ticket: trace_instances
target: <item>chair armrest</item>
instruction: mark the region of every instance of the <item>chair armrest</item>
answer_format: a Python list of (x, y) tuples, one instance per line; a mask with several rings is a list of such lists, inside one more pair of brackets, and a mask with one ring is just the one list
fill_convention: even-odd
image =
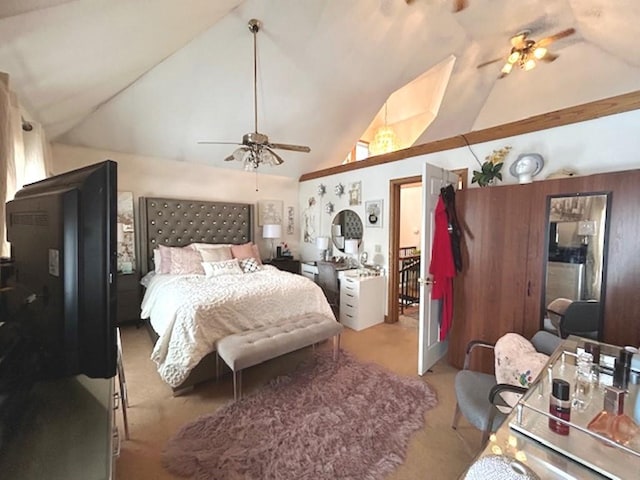
[(489, 401), (495, 405), (496, 403), (495, 401), (497, 396), (504, 391), (510, 391), (510, 392), (523, 394), (527, 392), (528, 389), (523, 387), (509, 384), (497, 384), (490, 389), (489, 396)]
[(477, 347), (480, 347), (494, 349), (495, 345), (491, 343), (485, 341), (479, 340), (473, 340), (468, 343), (466, 348), (465, 359), (463, 369), (466, 370), (468, 369), (470, 361), (470, 355), (473, 349)]

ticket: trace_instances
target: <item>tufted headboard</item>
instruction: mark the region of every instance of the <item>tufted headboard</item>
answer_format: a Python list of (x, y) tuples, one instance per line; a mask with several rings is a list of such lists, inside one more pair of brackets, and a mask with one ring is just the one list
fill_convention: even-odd
[(153, 249), (160, 245), (171, 246), (185, 246), (193, 242), (241, 244), (254, 240), (254, 204), (156, 198), (139, 197), (140, 219), (140, 245), (141, 271), (143, 275), (153, 269)]

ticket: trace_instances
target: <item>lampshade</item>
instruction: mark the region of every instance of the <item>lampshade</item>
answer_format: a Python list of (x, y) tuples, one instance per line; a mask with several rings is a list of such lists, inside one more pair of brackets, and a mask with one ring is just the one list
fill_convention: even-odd
[(320, 236), (316, 238), (316, 245), (319, 250), (327, 250), (329, 246), (329, 237)]
[(358, 251), (358, 239), (346, 239), (345, 242), (344, 250), (346, 254), (352, 254), (357, 255)]
[(277, 224), (265, 224), (263, 227), (263, 238), (268, 239), (276, 239), (281, 237), (281, 225)]
[(342, 225), (332, 225), (332, 235), (335, 236), (340, 236), (342, 235), (341, 226)]

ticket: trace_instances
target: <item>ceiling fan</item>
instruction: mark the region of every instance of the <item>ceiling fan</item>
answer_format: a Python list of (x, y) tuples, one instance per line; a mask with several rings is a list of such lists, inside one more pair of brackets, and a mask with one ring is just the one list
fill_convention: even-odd
[(253, 84), (254, 116), (254, 131), (243, 135), (241, 143), (235, 142), (207, 141), (201, 141), (197, 144), (221, 144), (242, 145), (230, 155), (223, 160), (228, 161), (239, 161), (244, 163), (244, 168), (249, 171), (257, 169), (262, 163), (274, 166), (281, 165), (284, 161), (273, 149), (287, 150), (291, 151), (308, 153), (312, 150), (307, 146), (295, 145), (270, 142), (268, 136), (258, 131), (257, 94), (257, 55), (256, 40), (257, 34), (260, 28), (260, 22), (256, 19), (250, 19), (247, 26), (253, 35)]
[[(556, 34), (543, 38), (538, 41), (531, 39), (529, 30), (525, 30), (517, 34), (510, 39), (512, 47), (504, 65), (498, 78), (503, 78), (511, 72), (515, 64), (524, 70), (530, 70), (536, 67), (536, 61), (552, 62), (559, 56), (548, 51), (547, 46), (556, 41), (576, 33), (574, 28), (569, 28), (556, 33)], [(476, 67), (479, 68), (504, 60), (504, 56), (480, 64)]]
[[(464, 9), (468, 6), (468, 1), (466, 0), (453, 0), (453, 12), (456, 13)], [(407, 4), (410, 4), (414, 2), (414, 0), (405, 0)]]

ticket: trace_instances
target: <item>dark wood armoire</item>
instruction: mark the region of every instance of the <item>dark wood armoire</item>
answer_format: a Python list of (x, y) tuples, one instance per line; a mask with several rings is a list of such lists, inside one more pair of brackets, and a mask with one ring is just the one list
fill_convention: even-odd
[[(494, 342), (506, 332), (517, 332), (529, 338), (541, 328), (544, 311), (545, 266), (547, 258), (547, 208), (549, 196), (596, 193), (609, 193), (608, 242), (605, 253), (606, 269), (604, 279), (604, 307), (602, 341), (618, 345), (640, 345), (640, 169), (551, 180), (536, 181), (530, 184), (497, 186), (459, 191), (456, 198), (458, 216), (464, 230), (462, 242), (464, 269), (454, 280), (454, 319), (450, 337), (448, 358), (452, 365), (462, 369), (467, 342), (478, 339)], [(489, 351), (476, 356), (471, 367), (490, 372), (493, 367), (493, 358)]]

